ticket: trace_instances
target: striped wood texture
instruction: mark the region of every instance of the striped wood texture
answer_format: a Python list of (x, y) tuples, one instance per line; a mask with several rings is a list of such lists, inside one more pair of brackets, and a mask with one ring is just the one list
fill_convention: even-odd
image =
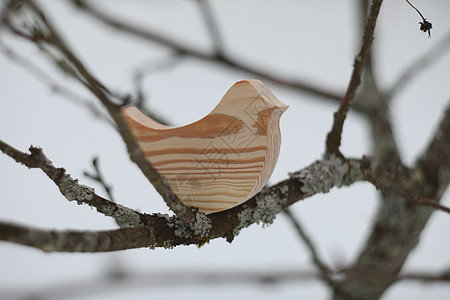
[(279, 126), (280, 117), (288, 107), (277, 99), (264, 83), (255, 79), (237, 82), (230, 88), (217, 106), (206, 116), (198, 121), (185, 126), (174, 128), (160, 124), (145, 115), (135, 107), (123, 108), (123, 114), (127, 123), (145, 156), (151, 163), (168, 181), (174, 191), (185, 205), (197, 207), (200, 211), (209, 213), (222, 211), (240, 204), (253, 196), (265, 185), (272, 173), (278, 158), (281, 140)]

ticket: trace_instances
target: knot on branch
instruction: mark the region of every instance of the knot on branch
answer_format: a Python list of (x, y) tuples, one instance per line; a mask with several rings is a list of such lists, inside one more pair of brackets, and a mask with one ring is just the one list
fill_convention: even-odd
[(30, 146), (29, 151), (30, 151), (30, 155), (29, 156), (32, 162), (33, 163), (29, 163), (33, 165), (28, 167), (37, 167), (39, 166), (52, 164), (52, 162), (47, 158), (43, 152), (42, 148), (38, 147)]

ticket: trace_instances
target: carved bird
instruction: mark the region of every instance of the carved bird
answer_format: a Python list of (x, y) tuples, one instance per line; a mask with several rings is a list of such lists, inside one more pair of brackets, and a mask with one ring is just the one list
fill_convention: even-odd
[(254, 79), (237, 82), (230, 88), (216, 107), (206, 117), (188, 125), (174, 128), (163, 125), (148, 117), (135, 107), (123, 108), (122, 113), (133, 135), (146, 158), (167, 180), (173, 190), (185, 205), (197, 207), (200, 211), (210, 213), (222, 211), (238, 205), (254, 196), (266, 184), (274, 169), (278, 158), (281, 139), (279, 125), (280, 118), (288, 106), (278, 100), (262, 81)]

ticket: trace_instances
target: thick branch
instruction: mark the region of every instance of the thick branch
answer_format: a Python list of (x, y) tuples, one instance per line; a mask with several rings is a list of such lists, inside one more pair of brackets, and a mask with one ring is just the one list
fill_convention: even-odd
[[(40, 249), (46, 252), (99, 252), (130, 249), (135, 248), (149, 246), (155, 239), (154, 229), (151, 227), (129, 227), (108, 231), (64, 231), (44, 230), (17, 225), (4, 223), (0, 223), (0, 240), (2, 240), (33, 247)], [(147, 240), (147, 245), (142, 242)]]
[(422, 156), (417, 163), (417, 169), (421, 171), (426, 180), (428, 187), (430, 196), (440, 198), (449, 185), (450, 179), (450, 103), (449, 103), (444, 113), (444, 115), (429, 145)]
[(97, 196), (92, 190), (79, 184), (68, 175), (60, 168), (55, 168), (52, 164), (43, 154), (41, 149), (31, 147), (31, 154), (23, 153), (0, 141), (0, 150), (17, 161), (29, 167), (42, 169), (58, 186), (63, 194), (67, 199), (94, 206), (102, 213), (120, 220), (125, 220), (127, 226), (133, 225), (133, 228), (123, 228), (118, 230), (94, 232), (56, 231), (46, 231), (9, 224), (2, 224), (0, 231), (0, 239), (30, 246), (48, 251), (81, 252), (101, 252), (143, 247), (155, 248), (160, 247), (170, 248), (175, 246), (192, 244), (201, 245), (211, 239), (223, 237), (230, 241), (244, 228), (256, 223), (270, 224), (280, 212), (292, 204), (316, 194), (329, 192), (332, 187), (337, 186), (349, 185), (362, 179), (358, 160), (350, 160), (346, 163), (342, 163), (340, 159), (332, 158), (316, 162), (302, 170), (292, 174), (289, 178), (275, 185), (265, 189), (246, 202), (234, 208), (221, 212), (209, 215), (209, 228), (207, 237), (198, 234), (198, 230), (189, 228), (180, 218), (157, 214), (153, 215), (141, 214)]
[[(448, 107), (434, 137), (422, 158), (418, 161), (418, 167), (414, 170), (406, 170), (395, 164), (390, 167), (391, 161), (383, 163), (376, 168), (376, 173), (375, 184), (379, 186), (387, 182), (389, 183), (388, 193), (384, 193), (379, 210), (374, 222), (372, 230), (364, 247), (358, 259), (351, 269), (357, 272), (347, 274), (344, 280), (338, 284), (335, 290), (335, 299), (349, 299), (349, 295), (354, 296), (350, 299), (378, 299), (395, 281), (408, 256), (418, 243), (422, 231), (426, 225), (433, 211), (430, 207), (421, 206), (410, 202), (426, 202), (435, 204), (439, 202), (450, 181), (450, 110)], [(374, 281), (370, 273), (383, 275), (383, 280)], [(404, 186), (405, 190), (395, 188)], [(386, 191), (384, 185), (381, 189)]]

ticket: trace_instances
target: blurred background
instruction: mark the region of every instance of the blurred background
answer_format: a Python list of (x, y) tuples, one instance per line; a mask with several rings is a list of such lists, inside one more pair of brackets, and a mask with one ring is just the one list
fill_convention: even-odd
[[(328, 299), (329, 291), (322, 282), (310, 276), (272, 283), (225, 280), (209, 282), (194, 272), (219, 275), (239, 271), (271, 273), (300, 271), (309, 274), (315, 270), (307, 250), (288, 219), (281, 213), (271, 226), (254, 225), (243, 230), (231, 244), (222, 239), (216, 239), (199, 249), (194, 246), (150, 250), (142, 249), (93, 254), (47, 253), (23, 246), (0, 242), (0, 299), (11, 299), (228, 299), (232, 297), (241, 299)], [(102, 109), (95, 99), (79, 84), (56, 68), (50, 59), (31, 44), (16, 38), (2, 28), (0, 34), (2, 54), (0, 58), (0, 138), (19, 149), (26, 152), (30, 145), (40, 146), (57, 167), (63, 167), (82, 183), (96, 188), (97, 193), (106, 196), (102, 187), (82, 174), (93, 170), (92, 159), (98, 156), (100, 166), (119, 203), (143, 212), (168, 212), (167, 207), (135, 165), (130, 162), (120, 137), (110, 124), (94, 115), (84, 103)], [(223, 50), (234, 60), (286, 79), (303, 81), (342, 95), (351, 75), (354, 56), (359, 50), (362, 32), (359, 0), (319, 1), (218, 0), (209, 2), (223, 42)], [(76, 8), (68, 1), (47, 0), (38, 2), (68, 43), (89, 69), (108, 87), (124, 95), (142, 93), (147, 100), (146, 106), (173, 125), (190, 124), (210, 112), (233, 83), (256, 76), (213, 61), (177, 55), (170, 48), (117, 31), (100, 23)], [(377, 192), (369, 183), (357, 183), (348, 188), (334, 189), (328, 194), (314, 196), (292, 206), (292, 211), (316, 244), (319, 253), (332, 267), (339, 268), (351, 263), (364, 243), (377, 207)], [(79, 206), (66, 200), (51, 181), (39, 170), (29, 170), (0, 154), (0, 220), (49, 229), (72, 229), (95, 230), (116, 228), (115, 222), (86, 206)], [(418, 0), (413, 2), (433, 25), (430, 39), (419, 28), (420, 16), (404, 1), (384, 1), (379, 17), (372, 51), (376, 78), (381, 89), (388, 89), (410, 65), (425, 55), (445, 39), (448, 45), (450, 26), (450, 2), (445, 0), (428, 1)], [(392, 104), (394, 131), (405, 162), (412, 165), (427, 143), (449, 100), (450, 52), (446, 50), (436, 61), (419, 72), (396, 96)], [(276, 97), (291, 107), (281, 118), (282, 148), (277, 166), (269, 183), (275, 183), (287, 178), (287, 174), (303, 168), (322, 156), (326, 136), (338, 103), (266, 80)], [(155, 31), (190, 48), (207, 53), (213, 49), (213, 43), (197, 1), (180, 0), (166, 1), (103, 1), (90, 1), (112, 16)], [(450, 216), (438, 211), (433, 215), (422, 235), (419, 245), (406, 261), (403, 271), (439, 271), (450, 266)], [(381, 299), (450, 299), (449, 284), (402, 281), (392, 286)], [(342, 151), (346, 156), (359, 158), (364, 154), (370, 154), (370, 135), (363, 119), (351, 111), (344, 127)], [(67, 88), (84, 100), (72, 99), (50, 88), (49, 80), (36, 76), (6, 55), (9, 48), (41, 69), (57, 84)], [(441, 203), (450, 206), (450, 196), (448, 190)]]

